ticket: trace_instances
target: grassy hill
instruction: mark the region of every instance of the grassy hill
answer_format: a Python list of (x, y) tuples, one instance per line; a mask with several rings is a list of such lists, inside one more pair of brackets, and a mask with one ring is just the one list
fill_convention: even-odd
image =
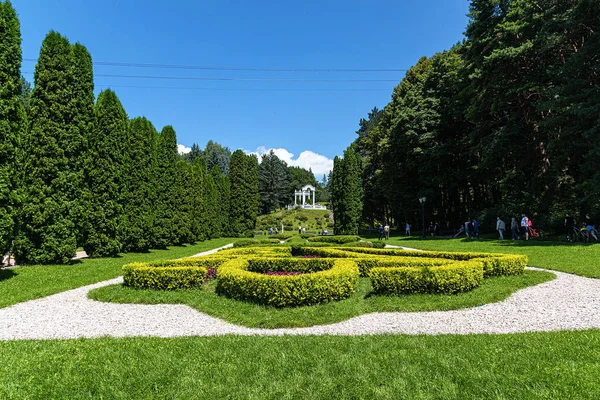
[(319, 231), (323, 229), (333, 231), (333, 223), (331, 219), (329, 210), (316, 210), (295, 209), (279, 211), (266, 215), (262, 215), (257, 218), (257, 225), (256, 230), (267, 231), (270, 227), (280, 229), (283, 222), (285, 231), (292, 233), (298, 231), (298, 226), (306, 227), (306, 231)]

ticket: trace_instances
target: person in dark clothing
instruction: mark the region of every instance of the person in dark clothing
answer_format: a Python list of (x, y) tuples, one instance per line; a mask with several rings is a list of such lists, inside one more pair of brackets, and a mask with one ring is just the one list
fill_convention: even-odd
[(379, 240), (382, 240), (384, 232), (384, 227), (380, 224), (378, 229), (379, 235)]
[(566, 231), (566, 235), (568, 242), (572, 241), (572, 236), (575, 225), (575, 222), (574, 217), (569, 214), (567, 214), (565, 218), (564, 224)]

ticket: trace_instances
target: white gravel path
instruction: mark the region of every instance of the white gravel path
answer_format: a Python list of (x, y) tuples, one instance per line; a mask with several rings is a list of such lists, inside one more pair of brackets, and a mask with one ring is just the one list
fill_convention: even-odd
[(507, 333), (600, 328), (600, 280), (581, 277), (553, 271), (558, 276), (555, 280), (519, 291), (503, 302), (489, 304), (469, 309), (443, 312), (395, 312), (366, 314), (343, 322), (330, 325), (291, 329), (252, 329), (233, 325), (207, 315), (184, 305), (149, 305), (115, 304), (92, 301), (87, 298), (87, 292), (95, 288), (122, 282), (119, 278), (79, 288), (40, 299), (17, 304), (0, 310), (0, 340), (31, 339), (42, 339), (146, 336), (165, 337), (223, 335), (228, 334), (251, 335), (326, 335), (403, 334), (436, 334)]

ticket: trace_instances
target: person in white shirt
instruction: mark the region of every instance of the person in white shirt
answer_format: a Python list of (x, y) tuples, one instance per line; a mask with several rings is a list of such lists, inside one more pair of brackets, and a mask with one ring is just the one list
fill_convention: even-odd
[(504, 221), (499, 217), (497, 217), (496, 230), (498, 231), (499, 235), (499, 239), (502, 240), (504, 239), (503, 234), (506, 228)]
[(525, 234), (525, 240), (528, 240), (529, 238), (529, 225), (528, 221), (529, 221), (528, 217), (524, 214), (522, 214), (521, 227), (522, 230)]

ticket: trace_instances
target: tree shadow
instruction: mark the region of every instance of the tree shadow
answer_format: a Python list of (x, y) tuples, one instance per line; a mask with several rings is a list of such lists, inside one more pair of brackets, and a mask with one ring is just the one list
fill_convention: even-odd
[(18, 275), (17, 273), (10, 269), (6, 269), (0, 268), (0, 281), (6, 280)]

